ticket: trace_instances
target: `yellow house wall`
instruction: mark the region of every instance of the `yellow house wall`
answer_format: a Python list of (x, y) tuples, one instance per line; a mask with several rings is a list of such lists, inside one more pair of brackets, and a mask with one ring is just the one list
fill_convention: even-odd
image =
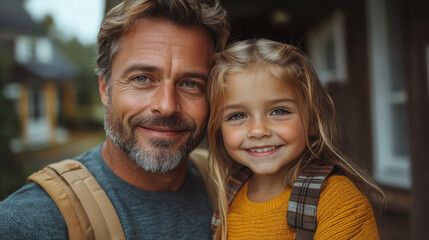
[(72, 84), (68, 83), (70, 84), (65, 85), (63, 93), (63, 103), (62, 110), (65, 118), (71, 120), (69, 119), (74, 120), (76, 117), (76, 95), (75, 90)]
[(57, 97), (56, 99), (57, 93), (57, 89), (54, 83), (46, 83), (44, 86), (45, 106), (46, 108), (45, 115), (48, 122), (49, 136), (49, 140), (51, 143), (55, 142), (56, 137), (57, 119), (56, 105)]
[(20, 132), (21, 140), (25, 145), (28, 141), (27, 128), (29, 120), (29, 94), (28, 87), (22, 84), (21, 89), (21, 95), (19, 99), (19, 116)]

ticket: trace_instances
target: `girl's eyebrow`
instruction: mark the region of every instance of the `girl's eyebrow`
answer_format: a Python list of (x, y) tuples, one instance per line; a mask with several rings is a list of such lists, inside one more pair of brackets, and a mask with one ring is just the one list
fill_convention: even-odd
[(278, 99), (274, 99), (269, 102), (269, 103), (274, 104), (284, 102), (292, 103), (296, 103), (296, 100), (288, 98), (282, 98)]
[[(270, 104), (287, 103), (289, 103), (296, 104), (296, 100), (288, 98), (280, 98), (278, 99), (273, 99), (268, 102)], [(223, 111), (232, 110), (236, 109), (241, 108), (243, 104), (241, 103), (237, 103), (233, 104), (225, 105), (224, 109), (223, 107), (222, 110)]]
[(234, 109), (240, 108), (241, 106), (241, 104), (230, 104), (232, 105), (227, 105), (221, 110), (224, 111)]

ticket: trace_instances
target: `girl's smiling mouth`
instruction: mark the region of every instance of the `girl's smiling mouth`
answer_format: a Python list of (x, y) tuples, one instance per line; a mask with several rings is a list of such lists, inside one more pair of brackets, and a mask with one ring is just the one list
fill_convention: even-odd
[(275, 146), (269, 146), (255, 147), (247, 149), (245, 149), (250, 155), (255, 156), (267, 156), (273, 154), (279, 150), (281, 146), (282, 145), (279, 145)]

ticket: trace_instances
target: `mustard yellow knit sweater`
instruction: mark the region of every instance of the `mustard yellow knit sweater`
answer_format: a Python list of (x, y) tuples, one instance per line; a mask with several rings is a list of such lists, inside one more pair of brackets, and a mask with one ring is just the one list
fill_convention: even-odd
[[(315, 239), (323, 240), (330, 239), (364, 239), (366, 240), (379, 239), (377, 227), (372, 208), (368, 200), (347, 177), (334, 175), (328, 178), (325, 186), (322, 190), (319, 201), (317, 214), (318, 226), (315, 235)], [(260, 203), (252, 202), (247, 198), (248, 184), (246, 183), (239, 192), (230, 207), (228, 215), (228, 239), (295, 239), (296, 232), (295, 229), (287, 225), (286, 215), (291, 189), (287, 189), (278, 196), (266, 202)]]

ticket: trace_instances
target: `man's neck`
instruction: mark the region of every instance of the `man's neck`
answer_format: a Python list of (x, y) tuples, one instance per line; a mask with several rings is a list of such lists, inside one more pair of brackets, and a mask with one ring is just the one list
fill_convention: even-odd
[(187, 161), (184, 161), (174, 169), (166, 173), (154, 173), (146, 171), (140, 167), (134, 162), (108, 138), (101, 148), (101, 156), (110, 169), (119, 177), (130, 184), (137, 187), (148, 191), (165, 192), (169, 192), (178, 191), (184, 183), (187, 166)]

